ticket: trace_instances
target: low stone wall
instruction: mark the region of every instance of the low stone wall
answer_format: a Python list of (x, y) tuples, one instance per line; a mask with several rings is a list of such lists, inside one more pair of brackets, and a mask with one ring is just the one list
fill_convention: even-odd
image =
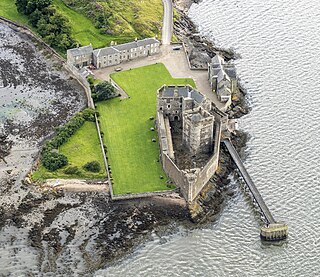
[(86, 93), (88, 105), (89, 108), (95, 108), (94, 103), (92, 98), (91, 93), (90, 85), (86, 78), (82, 76), (79, 72), (77, 68), (72, 65), (68, 63), (64, 63), (64, 65), (65, 69), (69, 71), (81, 85), (84, 89)]
[(155, 192), (136, 193), (133, 193), (121, 195), (116, 195), (112, 194), (112, 200), (116, 201), (123, 200), (135, 199), (142, 198), (147, 198), (157, 196), (167, 196), (174, 193), (177, 193), (177, 189), (173, 190), (167, 190)]
[(36, 40), (37, 42), (38, 43), (45, 48), (50, 52), (58, 59), (62, 62), (66, 62), (65, 61), (58, 52), (57, 52), (49, 45), (45, 42), (32, 31), (32, 30), (25, 26), (10, 20), (4, 17), (0, 16), (0, 20), (4, 22), (16, 31), (18, 31), (26, 34), (30, 36)]

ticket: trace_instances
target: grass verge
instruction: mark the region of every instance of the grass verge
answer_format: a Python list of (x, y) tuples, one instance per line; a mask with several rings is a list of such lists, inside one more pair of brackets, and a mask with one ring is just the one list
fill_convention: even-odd
[[(156, 117), (156, 92), (163, 84), (188, 84), (195, 86), (194, 81), (188, 78), (174, 79), (163, 64), (152, 65), (112, 74), (111, 78), (126, 91), (130, 98), (126, 99), (121, 99), (117, 98), (102, 102), (96, 104), (100, 115), (100, 120), (101, 128), (104, 133), (104, 139), (108, 149), (108, 160), (111, 167), (111, 171), (114, 182), (113, 188), (115, 194), (136, 193), (159, 191), (168, 189), (166, 176), (159, 161), (160, 149), (159, 151), (158, 136), (156, 131), (151, 131), (150, 128), (155, 128), (154, 120), (150, 120), (150, 117)], [(156, 138), (156, 142), (151, 141)], [(160, 180), (160, 176), (165, 177)]]

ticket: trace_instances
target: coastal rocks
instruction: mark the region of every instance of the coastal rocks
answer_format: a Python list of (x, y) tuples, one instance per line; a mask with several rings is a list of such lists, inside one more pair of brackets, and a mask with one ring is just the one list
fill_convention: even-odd
[(200, 35), (195, 25), (185, 13), (182, 8), (181, 3), (177, 2), (178, 6), (176, 6), (178, 14), (178, 19), (174, 23), (174, 32), (179, 41), (183, 42), (185, 46), (187, 54), (189, 57), (190, 63), (192, 68), (199, 69), (207, 69), (207, 64), (211, 59), (217, 52), (224, 56), (226, 60), (234, 59), (238, 57), (232, 49), (222, 49), (216, 46), (211, 42), (204, 37)]

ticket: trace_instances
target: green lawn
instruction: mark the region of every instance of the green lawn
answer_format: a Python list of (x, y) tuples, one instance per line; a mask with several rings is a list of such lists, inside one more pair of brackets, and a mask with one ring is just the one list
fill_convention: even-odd
[[(59, 148), (59, 152), (67, 156), (69, 164), (65, 167), (53, 172), (48, 171), (42, 165), (33, 175), (33, 179), (37, 180), (41, 180), (55, 178), (63, 178), (61, 179), (70, 178), (99, 179), (106, 178), (106, 173), (104, 165), (103, 158), (96, 128), (95, 123), (91, 122), (85, 122), (83, 126), (64, 144)], [(85, 163), (95, 160), (100, 162), (102, 169), (99, 173), (94, 173), (86, 171), (82, 168)], [(68, 166), (77, 166), (81, 171), (81, 173), (76, 175), (68, 175), (63, 172)]]
[[(108, 148), (108, 159), (111, 167), (114, 184), (113, 188), (115, 194), (135, 193), (164, 190), (168, 189), (166, 183), (167, 179), (160, 162), (158, 162), (159, 154), (158, 136), (156, 132), (150, 130), (151, 127), (155, 128), (154, 121), (149, 119), (152, 115), (155, 119), (156, 113), (156, 91), (164, 84), (188, 84), (195, 85), (192, 79), (173, 79), (163, 64), (156, 64), (135, 69), (113, 74), (111, 77), (130, 95), (130, 99), (121, 99), (117, 98), (98, 103), (97, 107), (100, 114), (100, 120), (105, 142)], [(151, 142), (154, 137), (158, 142)], [(164, 179), (160, 179), (160, 175), (164, 176)]]
[(15, 0), (0, 0), (0, 16), (6, 17), (7, 18), (13, 21), (23, 24), (28, 25), (28, 20), (26, 16), (18, 13), (18, 12), (15, 5)]

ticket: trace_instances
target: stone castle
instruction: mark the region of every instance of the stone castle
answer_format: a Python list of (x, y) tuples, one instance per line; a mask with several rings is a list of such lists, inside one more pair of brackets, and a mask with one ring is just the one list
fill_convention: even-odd
[(226, 126), (228, 118), (226, 114), (217, 109), (215, 105), (199, 92), (190, 86), (163, 86), (158, 90), (157, 99), (157, 117), (156, 121), (159, 138), (162, 165), (166, 173), (173, 181), (180, 190), (185, 199), (189, 202), (193, 201), (214, 174), (218, 167), (221, 133)]

